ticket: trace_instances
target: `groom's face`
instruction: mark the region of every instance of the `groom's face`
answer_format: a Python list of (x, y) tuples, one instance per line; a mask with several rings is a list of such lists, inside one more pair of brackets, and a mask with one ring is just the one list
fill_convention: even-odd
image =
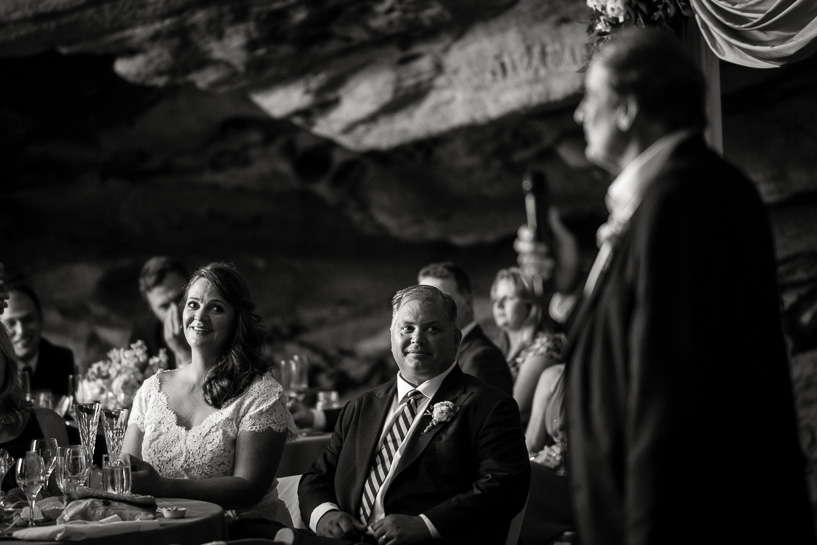
[(444, 372), (455, 360), (461, 335), (460, 331), (451, 324), (445, 313), (442, 303), (438, 301), (418, 300), (410, 300), (403, 303), (396, 313), (392, 324), (391, 335), (392, 352), (404, 380), (416, 386)]

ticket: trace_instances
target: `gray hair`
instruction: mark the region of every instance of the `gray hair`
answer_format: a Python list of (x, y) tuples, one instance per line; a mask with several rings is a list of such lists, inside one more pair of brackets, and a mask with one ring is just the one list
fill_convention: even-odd
[(403, 304), (413, 300), (417, 300), (423, 302), (435, 303), (439, 302), (442, 306), (446, 317), (449, 322), (452, 329), (457, 329), (456, 325), (457, 317), (457, 309), (456, 304), (452, 298), (435, 287), (426, 285), (415, 285), (400, 290), (396, 292), (392, 299), (392, 327), (397, 313)]

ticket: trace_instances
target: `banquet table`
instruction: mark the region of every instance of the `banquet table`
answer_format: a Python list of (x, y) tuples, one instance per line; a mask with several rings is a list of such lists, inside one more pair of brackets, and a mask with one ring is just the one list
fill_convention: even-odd
[[(117, 545), (141, 545), (147, 543), (151, 545), (199, 545), (216, 540), (227, 540), (227, 534), (224, 511), (219, 505), (197, 500), (170, 498), (157, 498), (158, 508), (173, 506), (187, 508), (186, 517), (179, 519), (166, 519), (160, 514), (156, 514), (160, 525), (158, 529), (82, 540), (81, 543), (89, 545), (101, 545), (113, 543)], [(43, 541), (21, 540), (3, 536), (0, 540), (33, 545), (52, 545), (56, 543), (78, 543), (74, 541)]]
[(277, 477), (281, 477), (301, 474), (305, 472), (320, 455), (324, 448), (328, 444), (332, 434), (324, 432), (309, 432), (301, 432), (296, 439), (287, 443), (284, 450), (277, 472)]

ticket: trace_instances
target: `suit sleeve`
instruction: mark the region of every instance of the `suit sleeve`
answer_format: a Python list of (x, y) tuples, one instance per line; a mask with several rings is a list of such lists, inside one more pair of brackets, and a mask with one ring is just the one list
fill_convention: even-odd
[(476, 461), (476, 478), (467, 492), (452, 497), (424, 512), (444, 538), (452, 536), (460, 537), (470, 533), (478, 534), (485, 525), (494, 526), (501, 520), (509, 521), (523, 506), (527, 497), (530, 480), (530, 467), (519, 416), (519, 410), (511, 397), (499, 397), (479, 427), (474, 445)]
[(339, 459), (350, 416), (352, 404), (348, 404), (344, 409), (340, 410), (338, 417), (341, 425), (336, 426), (329, 443), (324, 449), (320, 457), (302, 476), (299, 483), (298, 492), (300, 511), (302, 520), (308, 525), (312, 511), (320, 505), (328, 502), (340, 505), (335, 489), (335, 479)]

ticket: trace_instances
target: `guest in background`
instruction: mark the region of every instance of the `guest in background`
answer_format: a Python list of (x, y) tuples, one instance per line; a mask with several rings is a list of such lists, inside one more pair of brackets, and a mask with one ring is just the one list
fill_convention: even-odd
[(8, 306), (0, 318), (4, 326), (8, 329), (16, 355), (19, 373), (27, 373), (31, 390), (50, 390), (55, 397), (69, 394), (69, 376), (74, 373), (74, 357), (70, 349), (54, 345), (42, 336), (43, 324), (43, 313), (39, 298), (31, 287), (21, 282), (10, 282), (5, 286), (9, 295)]
[(530, 415), (535, 390), (542, 372), (549, 367), (563, 362), (563, 354), (565, 347), (565, 338), (563, 334), (553, 332), (553, 327), (546, 310), (547, 302), (545, 298), (536, 294), (532, 282), (515, 267), (499, 270), (491, 287), (494, 320), (503, 333), (500, 345), (502, 349), (514, 380), (513, 395), (519, 406), (523, 424), (527, 425)]
[(431, 263), (422, 268), (418, 274), (418, 284), (436, 287), (453, 299), (457, 306), (457, 328), (462, 332), (462, 339), (458, 348), (457, 361), (462, 370), (511, 395), (513, 391), (513, 378), (501, 350), (487, 337), (475, 320), (472, 291), (470, 278), (462, 268), (451, 262)]
[(431, 542), (441, 538), (446, 543), (504, 543), (511, 519), (524, 505), (529, 483), (529, 467), (518, 410), (512, 398), (461, 371), (455, 360), (461, 335), (456, 326), (457, 304), (448, 296), (432, 286), (414, 286), (399, 291), (392, 300), (391, 349), (399, 370), (397, 377), (348, 403), (323, 454), (300, 479), (299, 500), (303, 520), (320, 536), (360, 541), (365, 535), (382, 545)]
[[(4, 326), (0, 326), (0, 446), (15, 458), (20, 458), (29, 450), (33, 439), (56, 437), (59, 446), (68, 446), (68, 439), (64, 421), (53, 410), (35, 407), (31, 402), (26, 400), (19, 383), (16, 350), (11, 341)], [(14, 471), (10, 470), (2, 479), (2, 489), (6, 492), (17, 486)]]
[(165, 348), (168, 358), (168, 368), (173, 369), (187, 364), (191, 359), (191, 351), (182, 328), (181, 313), (179, 303), (187, 281), (188, 273), (184, 266), (177, 261), (167, 257), (157, 256), (146, 261), (141, 270), (139, 278), (139, 287), (142, 297), (148, 304), (153, 314), (150, 318), (136, 321), (131, 331), (130, 344), (140, 339), (145, 342), (150, 356), (158, 356), (160, 349)]
[(131, 461), (133, 490), (137, 493), (205, 500), (234, 511), (229, 529), (231, 539), (272, 536), (279, 525), (292, 526), (289, 512), (277, 494), (276, 472), (287, 437), (293, 437), (296, 427), (285, 405), (282, 387), (274, 379), (261, 354), (265, 333), (254, 310), (246, 282), (233, 265), (212, 263), (194, 272), (183, 293), (183, 327), (193, 357), (190, 364), (177, 370), (163, 370), (146, 380), (136, 395), (122, 450), (123, 456)]
[(584, 129), (587, 159), (617, 176), (606, 194), (611, 217), (599, 232), (601, 247), (571, 321), (565, 380), (568, 450), (577, 531), (583, 545), (678, 545), (698, 542), (815, 544), (815, 527), (806, 482), (806, 465), (799, 439), (786, 344), (781, 326), (774, 245), (766, 210), (752, 182), (707, 146), (702, 135), (705, 124), (705, 79), (676, 37), (662, 31), (631, 28), (616, 33), (594, 56), (585, 75), (585, 95), (574, 116)]

